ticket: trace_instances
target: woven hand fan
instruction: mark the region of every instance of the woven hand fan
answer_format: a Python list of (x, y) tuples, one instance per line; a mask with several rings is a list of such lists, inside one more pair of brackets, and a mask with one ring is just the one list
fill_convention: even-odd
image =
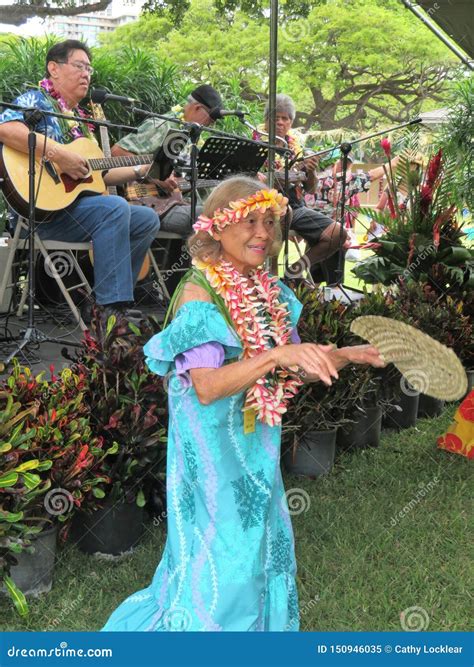
[(377, 348), (387, 363), (393, 363), (413, 389), (438, 399), (451, 401), (462, 398), (467, 390), (467, 376), (462, 364), (454, 352), (426, 334), (407, 324), (380, 316), (361, 316), (352, 321), (350, 331), (368, 341)]

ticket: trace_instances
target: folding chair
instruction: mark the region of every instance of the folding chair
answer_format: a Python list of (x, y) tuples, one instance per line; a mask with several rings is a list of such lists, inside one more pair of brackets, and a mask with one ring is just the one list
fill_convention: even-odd
[[(170, 253), (171, 242), (174, 240), (178, 240), (185, 241), (181, 235), (172, 232), (158, 231), (155, 238), (159, 243), (159, 247), (156, 248), (157, 251), (162, 251), (163, 255), (163, 265), (165, 259)], [(159, 266), (152, 248), (149, 249), (149, 257), (161, 292), (165, 298), (169, 300), (171, 297), (164, 278)], [(181, 271), (185, 272), (188, 267), (175, 269), (177, 271)]]
[[(70, 293), (79, 288), (85, 289), (88, 294), (92, 294), (92, 289), (77, 260), (75, 253), (82, 250), (90, 250), (92, 246), (91, 242), (74, 243), (40, 239), (38, 234), (34, 234), (35, 249), (43, 255), (48, 272), (55, 280), (76, 321), (84, 331), (88, 328), (82, 319), (80, 312), (73, 300)], [(29, 239), (21, 237), (21, 232), (28, 229), (28, 223), (25, 219), (20, 217), (17, 222), (13, 236), (6, 241), (9, 250), (3, 276), (0, 285), (0, 304), (7, 289), (17, 285), (13, 282), (8, 283), (14, 265), (19, 263), (14, 260), (17, 251), (27, 249)], [(77, 274), (79, 282), (67, 288), (57, 267), (58, 253), (62, 254), (61, 259), (66, 262)], [(17, 312), (17, 316), (21, 316), (27, 297), (26, 285), (23, 285), (22, 293)]]

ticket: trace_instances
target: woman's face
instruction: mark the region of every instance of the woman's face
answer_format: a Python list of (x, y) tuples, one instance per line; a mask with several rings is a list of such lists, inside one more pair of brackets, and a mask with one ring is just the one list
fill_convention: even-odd
[(239, 272), (245, 275), (262, 264), (267, 257), (275, 238), (276, 226), (280, 222), (271, 211), (262, 212), (257, 210), (252, 212), (245, 218), (239, 222), (226, 227), (219, 233), (215, 233), (215, 238), (221, 242), (222, 250), (222, 258), (232, 263)]
[[(288, 134), (292, 126), (292, 119), (288, 114), (284, 113), (277, 112), (275, 116), (275, 131), (277, 136), (285, 138)], [(269, 120), (267, 119), (265, 126), (266, 131), (270, 130), (269, 129)]]

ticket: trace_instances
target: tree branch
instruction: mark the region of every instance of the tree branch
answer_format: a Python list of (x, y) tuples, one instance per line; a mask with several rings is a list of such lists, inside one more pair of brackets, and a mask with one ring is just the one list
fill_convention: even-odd
[(62, 0), (52, 3), (51, 0), (44, 0), (37, 2), (29, 2), (27, 5), (22, 3), (2, 6), (1, 11), (1, 19), (3, 23), (18, 26), (22, 24), (28, 19), (34, 17), (63, 16), (74, 16), (79, 14), (92, 13), (106, 9), (112, 0), (99, 0), (89, 3), (85, 2), (79, 6), (70, 4)]

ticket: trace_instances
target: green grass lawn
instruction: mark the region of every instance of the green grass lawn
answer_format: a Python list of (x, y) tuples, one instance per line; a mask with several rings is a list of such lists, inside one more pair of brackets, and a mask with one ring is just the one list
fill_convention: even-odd
[[(472, 464), (463, 457), (438, 450), (434, 442), (448, 424), (455, 408), (450, 407), (438, 419), (418, 421), (417, 427), (400, 433), (384, 432), (381, 448), (341, 456), (328, 478), (315, 480), (286, 476), (286, 488), (306, 491), (309, 499), (306, 510), (293, 517), (295, 535), (302, 630), (401, 630), (400, 613), (412, 607), (421, 607), (429, 621), (428, 630), (468, 630), (472, 616), (469, 575), (470, 545), (468, 523), (470, 496), (468, 483)], [(0, 625), (3, 630), (98, 630), (113, 609), (128, 595), (148, 585), (159, 560), (164, 541), (163, 526), (150, 523), (144, 540), (134, 554), (119, 563), (99, 561), (68, 546), (59, 552), (52, 593), (30, 602), (30, 617), (25, 621), (18, 617), (6, 599), (0, 601)]]

